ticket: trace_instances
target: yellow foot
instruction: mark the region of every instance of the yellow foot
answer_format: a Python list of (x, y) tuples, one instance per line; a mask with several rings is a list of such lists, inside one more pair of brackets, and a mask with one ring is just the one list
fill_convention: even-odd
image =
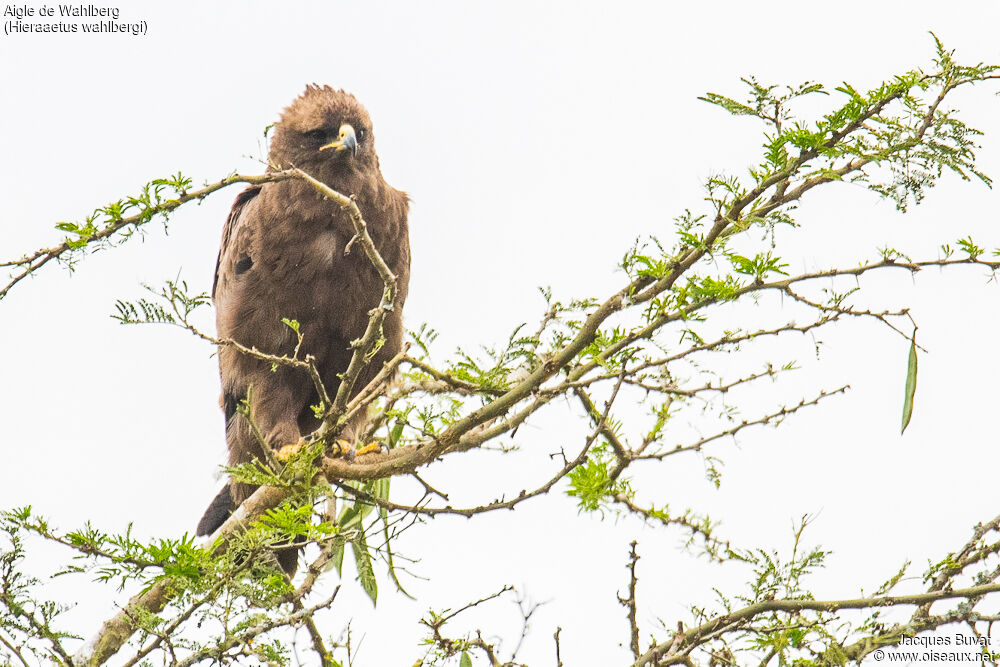
[(382, 445), (378, 442), (373, 442), (356, 449), (351, 441), (345, 440), (337, 440), (332, 448), (332, 454), (335, 456), (341, 456), (349, 460), (353, 460), (356, 456), (381, 451)]
[(314, 442), (315, 438), (312, 434), (308, 434), (295, 443), (286, 445), (280, 448), (275, 455), (278, 460), (284, 462), (286, 461), (299, 452), (305, 446)]
[(347, 440), (339, 439), (332, 444), (331, 451), (332, 456), (342, 456), (350, 458), (354, 456), (354, 450), (353, 443)]
[(304, 437), (295, 443), (286, 445), (280, 448), (275, 455), (278, 460), (284, 462), (288, 461), (293, 456), (299, 452), (306, 445), (312, 441), (309, 437)]
[[(340, 456), (352, 460), (357, 456), (381, 451), (382, 447), (381, 443), (377, 442), (373, 442), (356, 449), (351, 441), (339, 439), (331, 446), (331, 456)], [(300, 451), (303, 447), (312, 441), (307, 437), (296, 443), (283, 446), (274, 454), (279, 461), (285, 462)]]
[(359, 448), (355, 451), (355, 455), (362, 455), (372, 453), (380, 452), (382, 448), (382, 444), (379, 442), (373, 442)]

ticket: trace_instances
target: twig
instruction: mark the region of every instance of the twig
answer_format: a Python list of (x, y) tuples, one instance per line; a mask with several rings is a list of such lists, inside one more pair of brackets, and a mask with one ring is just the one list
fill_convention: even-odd
[[(158, 647), (185, 621), (200, 607), (208, 601), (212, 599), (230, 582), (222, 579), (212, 589), (198, 600), (192, 603), (183, 613), (179, 615), (164, 628), (156, 632), (157, 638), (144, 649), (140, 650), (135, 656), (123, 665), (123, 667), (133, 667), (143, 658)], [(252, 561), (248, 558), (232, 573), (237, 576), (248, 567)]]
[(384, 287), (382, 299), (379, 305), (371, 311), (367, 328), (360, 340), (352, 343), (354, 351), (347, 369), (344, 374), (330, 410), (331, 415), (341, 415), (352, 393), (354, 384), (363, 366), (381, 331), (382, 322), (387, 311), (392, 310), (396, 291), (396, 278), (377, 250), (367, 230), (367, 225), (353, 198), (343, 195), (299, 169), (291, 170), (326, 197), (340, 206), (349, 216), (355, 231), (355, 237), (383, 281)]
[(657, 522), (665, 526), (686, 528), (693, 536), (699, 536), (704, 540), (708, 554), (715, 558), (719, 558), (717, 553), (732, 554), (730, 542), (717, 539), (712, 533), (712, 527), (706, 518), (698, 523), (690, 517), (688, 512), (681, 516), (669, 516), (665, 510), (646, 509), (636, 504), (627, 494), (617, 493), (612, 496), (612, 500), (629, 511), (642, 517), (644, 521)]
[[(516, 497), (509, 500), (498, 500), (488, 504), (472, 508), (454, 508), (450, 506), (438, 508), (411, 506), (394, 503), (378, 498), (342, 483), (333, 481), (342, 490), (357, 498), (388, 510), (432, 516), (443, 514), (459, 515), (468, 517), (500, 509), (511, 509), (519, 503), (547, 492), (560, 480), (587, 460), (587, 456), (593, 444), (606, 428), (606, 421), (614, 400), (614, 394), (606, 403), (604, 411), (596, 421), (595, 427), (577, 456), (573, 460), (568, 462), (544, 484), (529, 492), (522, 490)], [(324, 468), (327, 472), (328, 479), (335, 480), (336, 476), (330, 476), (328, 466), (336, 464), (336, 459), (324, 459)]]
[(639, 634), (637, 622), (637, 612), (636, 589), (637, 584), (636, 571), (636, 565), (639, 558), (636, 549), (637, 543), (634, 539), (630, 545), (629, 565), (628, 566), (630, 577), (628, 598), (623, 598), (618, 595), (618, 602), (627, 608), (627, 619), (629, 624), (630, 634), (630, 648), (635, 659), (638, 660), (640, 655), (639, 642)]
[(821, 401), (846, 391), (850, 388), (849, 384), (830, 391), (823, 390), (814, 398), (810, 400), (803, 399), (797, 404), (793, 406), (783, 406), (778, 410), (764, 415), (754, 420), (744, 420), (732, 428), (704, 437), (689, 445), (677, 445), (668, 451), (651, 454), (644, 454), (634, 457), (638, 460), (652, 459), (659, 460), (682, 452), (695, 451), (700, 451), (706, 444), (722, 438), (735, 435), (744, 429), (752, 426), (765, 425), (778, 421), (804, 408), (817, 405)]
[(312, 616), (315, 612), (328, 607), (333, 604), (340, 589), (339, 585), (330, 597), (314, 606), (302, 609), (283, 617), (266, 621), (250, 628), (240, 634), (228, 638), (217, 646), (207, 648), (196, 652), (181, 661), (175, 663), (177, 667), (188, 667), (208, 658), (214, 657), (218, 659), (222, 658), (224, 653), (231, 648), (249, 643), (256, 637), (275, 628), (294, 624), (299, 621)]
[[(149, 207), (137, 214), (116, 220), (89, 236), (86, 242), (87, 246), (110, 238), (123, 229), (130, 227), (138, 227), (152, 220), (154, 215), (169, 213), (189, 202), (203, 199), (216, 191), (237, 183), (246, 183), (254, 185), (285, 180), (294, 176), (290, 171), (279, 171), (257, 176), (250, 176), (235, 174), (198, 190), (185, 192), (175, 199), (170, 199)], [(78, 250), (70, 245), (71, 241), (67, 240), (56, 246), (41, 249), (18, 260), (3, 262), (0, 266), (14, 266), (25, 267), (22, 272), (15, 274), (4, 287), (0, 289), (0, 301), (4, 298), (16, 284), (52, 260), (59, 259), (71, 251)]]
[[(145, 591), (134, 596), (119, 613), (106, 621), (92, 639), (79, 649), (72, 659), (72, 664), (91, 667), (102, 664), (119, 650), (137, 629), (135, 619), (140, 616), (140, 611), (155, 614), (162, 611), (175, 594), (170, 581), (164, 578)], [(290, 490), (274, 487), (261, 487), (242, 503), (208, 540), (208, 544), (215, 544), (214, 553), (221, 553), (226, 550), (228, 537), (242, 532), (244, 526), (257, 519), (270, 509), (277, 506), (290, 494)]]
[(440, 616), (431, 621), (423, 619), (420, 622), (433, 630), (438, 629), (449, 621), (465, 611), (497, 598), (504, 594), (515, 590), (513, 586), (506, 585), (498, 591), (481, 599), (469, 603), (451, 613)]
[(739, 610), (725, 614), (682, 633), (679, 639), (675, 637), (669, 642), (658, 644), (636, 660), (634, 667), (648, 665), (673, 664), (676, 660), (662, 660), (673, 643), (679, 650), (697, 644), (723, 627), (731, 627), (764, 613), (773, 612), (787, 612), (791, 613), (805, 611), (833, 612), (845, 609), (873, 609), (905, 605), (920, 605), (940, 600), (961, 598), (969, 599), (1000, 591), (1000, 584), (993, 583), (962, 589), (930, 592), (912, 595), (890, 596), (824, 601), (801, 599), (770, 600), (753, 604)]
[(4, 638), (3, 635), (0, 635), (0, 642), (19, 660), (24, 667), (28, 667), (28, 664), (18, 648), (15, 647)]

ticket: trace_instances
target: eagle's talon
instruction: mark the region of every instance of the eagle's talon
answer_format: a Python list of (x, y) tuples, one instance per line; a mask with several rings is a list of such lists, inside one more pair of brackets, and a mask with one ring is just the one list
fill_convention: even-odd
[(357, 456), (364, 455), (381, 451), (384, 445), (380, 442), (373, 442), (356, 449), (352, 441), (340, 439), (333, 444), (331, 454), (334, 456), (338, 456), (343, 458), (352, 463)]
[(368, 444), (356, 450), (355, 454), (359, 456), (372, 453), (378, 453), (382, 451), (383, 445), (381, 442), (376, 441)]
[(334, 456), (339, 456), (352, 459), (354, 454), (354, 450), (353, 443), (347, 440), (339, 439), (333, 443), (331, 454)]
[(276, 452), (275, 456), (279, 461), (286, 462), (301, 450), (305, 444), (309, 442), (305, 437), (296, 443), (286, 445), (282, 447)]

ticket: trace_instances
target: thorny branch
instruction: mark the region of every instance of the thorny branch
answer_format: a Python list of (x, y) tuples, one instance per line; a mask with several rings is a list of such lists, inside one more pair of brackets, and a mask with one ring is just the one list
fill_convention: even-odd
[(177, 667), (188, 667), (209, 658), (221, 660), (227, 651), (235, 647), (251, 644), (253, 639), (278, 627), (286, 626), (314, 616), (317, 611), (330, 607), (335, 600), (340, 589), (339, 585), (330, 597), (319, 603), (308, 608), (304, 607), (282, 618), (263, 622), (225, 640), (217, 646), (208, 647), (191, 655), (185, 659), (175, 663)]
[(579, 453), (574, 459), (566, 461), (565, 465), (546, 482), (530, 492), (523, 490), (515, 497), (508, 500), (499, 499), (491, 503), (473, 508), (454, 508), (450, 506), (435, 508), (424, 506), (413, 506), (403, 505), (378, 498), (345, 484), (337, 482), (334, 477), (332, 483), (360, 501), (371, 504), (390, 511), (399, 511), (419, 515), (433, 516), (447, 514), (469, 517), (479, 514), (502, 509), (512, 509), (522, 502), (546, 493), (557, 483), (563, 479), (573, 470), (585, 462), (588, 454), (595, 441), (606, 430), (606, 422), (615, 398), (614, 394), (608, 401), (603, 412), (598, 414), (594, 431), (588, 437)]
[[(995, 537), (1000, 530), (1000, 515), (975, 527), (972, 537), (963, 547), (932, 566), (924, 578), (927, 588), (924, 592), (907, 595), (889, 595), (888, 591), (899, 583), (905, 571), (905, 566), (873, 595), (854, 599), (820, 601), (807, 597), (760, 600), (734, 611), (726, 605), (725, 613), (711, 617), (686, 631), (681, 623), (671, 637), (657, 643), (635, 661), (634, 667), (680, 664), (694, 665), (694, 651), (708, 656), (710, 663), (716, 660), (720, 649), (732, 656), (731, 646), (741, 638), (770, 637), (790, 629), (815, 629), (819, 647), (802, 646), (810, 652), (812, 664), (831, 666), (861, 661), (876, 649), (901, 643), (904, 638), (955, 623), (965, 623), (975, 635), (984, 636), (974, 624), (985, 623), (987, 636), (992, 624), (1000, 620), (997, 615), (976, 611), (976, 604), (990, 594), (1000, 592), (1000, 567), (984, 567), (986, 559), (1000, 555), (1000, 541)], [(846, 609), (875, 610), (873, 620), (878, 618), (881, 609), (915, 605), (915, 610), (908, 621), (889, 625), (884, 622), (866, 623), (843, 640), (832, 637), (823, 621), (829, 614)], [(945, 613), (931, 614), (932, 604), (957, 599), (958, 603)], [(777, 644), (762, 659), (761, 665), (766, 665), (786, 647)], [(960, 586), (956, 580), (961, 574), (976, 583), (971, 586)], [(815, 612), (816, 616), (805, 616), (803, 612)], [(845, 623), (846, 631), (851, 634), (850, 625)]]
[[(191, 191), (181, 188), (176, 198), (158, 202), (146, 207), (138, 213), (125, 217), (118, 216), (103, 228), (95, 231), (84, 239), (86, 244), (98, 244), (109, 240), (126, 230), (135, 229), (150, 221), (157, 215), (167, 215), (186, 203), (202, 200), (217, 191), (237, 183), (256, 185), (284, 180), (293, 177), (293, 171), (280, 171), (257, 176), (235, 174), (197, 190)], [(79, 248), (74, 241), (68, 239), (53, 247), (40, 249), (19, 259), (0, 263), (0, 267), (7, 266), (19, 269), (0, 290), (0, 301), (4, 298), (15, 285), (51, 261), (63, 259)]]
[(849, 389), (849, 384), (830, 391), (821, 390), (816, 397), (810, 400), (802, 399), (798, 404), (791, 406), (783, 406), (777, 410), (753, 420), (744, 420), (735, 426), (715, 434), (704, 437), (688, 445), (678, 444), (673, 448), (661, 453), (639, 455), (634, 458), (638, 460), (642, 459), (646, 460), (651, 459), (661, 460), (668, 457), (682, 452), (701, 451), (704, 446), (716, 440), (737, 435), (741, 431), (752, 426), (772, 424), (780, 421), (803, 408), (817, 405), (820, 401), (845, 392)]
[[(477, 648), (484, 653), (491, 667), (518, 667), (519, 663), (511, 661), (501, 662), (497, 655), (497, 650), (495, 646), (485, 641), (482, 637), (481, 632), (477, 631), (476, 636), (458, 640), (444, 636), (442, 629), (445, 624), (459, 615), (471, 609), (495, 599), (515, 589), (511, 586), (505, 586), (495, 593), (465, 605), (457, 610), (449, 613), (441, 614), (430, 613), (429, 618), (421, 619), (420, 623), (428, 627), (431, 631), (430, 642), (447, 656), (451, 656), (471, 648)], [(525, 615), (526, 624), (530, 612)]]
[[(155, 650), (166, 640), (202, 606), (207, 602), (215, 598), (228, 582), (224, 578), (218, 582), (202, 597), (189, 605), (187, 609), (163, 628), (156, 631), (156, 638), (149, 645), (137, 652), (135, 656), (123, 665), (123, 667), (132, 667), (150, 653)], [(251, 562), (248, 560), (234, 571), (234, 575), (239, 576)]]
[[(384, 289), (382, 299), (378, 306), (369, 313), (369, 319), (366, 330), (360, 340), (351, 343), (354, 350), (347, 369), (342, 377), (328, 416), (342, 415), (353, 391), (355, 383), (382, 331), (382, 323), (387, 312), (392, 310), (396, 291), (396, 278), (378, 252), (367, 230), (367, 226), (353, 198), (339, 193), (299, 169), (293, 169), (294, 173), (307, 182), (327, 198), (338, 204), (349, 216), (355, 231), (355, 235), (348, 247), (356, 241), (360, 243), (367, 257), (378, 272), (384, 283)], [(325, 421), (327, 428), (337, 426)]]
[[(912, 595), (890, 596), (823, 601), (803, 599), (770, 600), (754, 604), (739, 610), (725, 614), (689, 630), (680, 632), (669, 641), (657, 645), (645, 653), (634, 663), (634, 667), (687, 663), (689, 653), (706, 639), (723, 632), (733, 632), (754, 618), (769, 612), (784, 612), (791, 613), (803, 611), (832, 612), (847, 609), (869, 609), (908, 605), (922, 605), (948, 599), (975, 599), (990, 593), (1000, 592), (1000, 582), (970, 588), (931, 592)], [(897, 643), (901, 633), (895, 636)], [(880, 644), (875, 644), (871, 649), (875, 648)], [(851, 658), (859, 659), (862, 655)], [(973, 613), (972, 618), (979, 616)]]
[(629, 563), (628, 567), (630, 578), (627, 598), (618, 596), (619, 603), (626, 607), (630, 639), (629, 646), (635, 659), (638, 660), (640, 655), (639, 640), (639, 631), (637, 621), (637, 612), (636, 589), (637, 586), (636, 565), (639, 558), (636, 551), (637, 543), (634, 539), (630, 545)]

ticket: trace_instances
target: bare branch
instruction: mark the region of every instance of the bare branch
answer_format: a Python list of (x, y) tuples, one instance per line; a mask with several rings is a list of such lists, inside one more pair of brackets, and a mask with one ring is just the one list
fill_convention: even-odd
[(751, 426), (766, 425), (779, 422), (788, 416), (806, 407), (817, 405), (820, 401), (845, 392), (849, 389), (849, 384), (831, 391), (822, 391), (814, 398), (810, 400), (803, 399), (797, 404), (793, 406), (783, 406), (779, 409), (753, 420), (745, 420), (731, 428), (703, 438), (689, 445), (678, 445), (667, 451), (650, 454), (642, 454), (635, 457), (637, 460), (650, 459), (660, 460), (682, 452), (699, 451), (707, 444), (719, 439), (732, 436)]
[(629, 645), (635, 659), (638, 660), (640, 655), (639, 640), (639, 632), (637, 622), (637, 612), (636, 589), (637, 584), (636, 571), (636, 565), (639, 558), (636, 549), (637, 543), (634, 539), (630, 545), (630, 549), (628, 569), (630, 574), (629, 589), (629, 593), (627, 598), (622, 598), (619, 594), (618, 599), (619, 603), (627, 608), (627, 619), (629, 624), (630, 634), (630, 640)]
[(685, 632), (679, 632), (679, 640), (676, 636), (669, 642), (658, 644), (637, 659), (633, 666), (677, 664), (683, 659), (672, 659), (667, 650), (674, 654), (701, 642), (721, 629), (732, 628), (755, 617), (768, 612), (796, 612), (808, 610), (823, 612), (833, 612), (845, 609), (869, 609), (909, 605), (920, 605), (941, 600), (961, 598), (972, 599), (989, 593), (1000, 592), (1000, 584), (994, 583), (969, 588), (901, 596), (888, 596), (826, 601), (797, 599), (771, 600), (753, 604), (737, 611), (725, 614)]

